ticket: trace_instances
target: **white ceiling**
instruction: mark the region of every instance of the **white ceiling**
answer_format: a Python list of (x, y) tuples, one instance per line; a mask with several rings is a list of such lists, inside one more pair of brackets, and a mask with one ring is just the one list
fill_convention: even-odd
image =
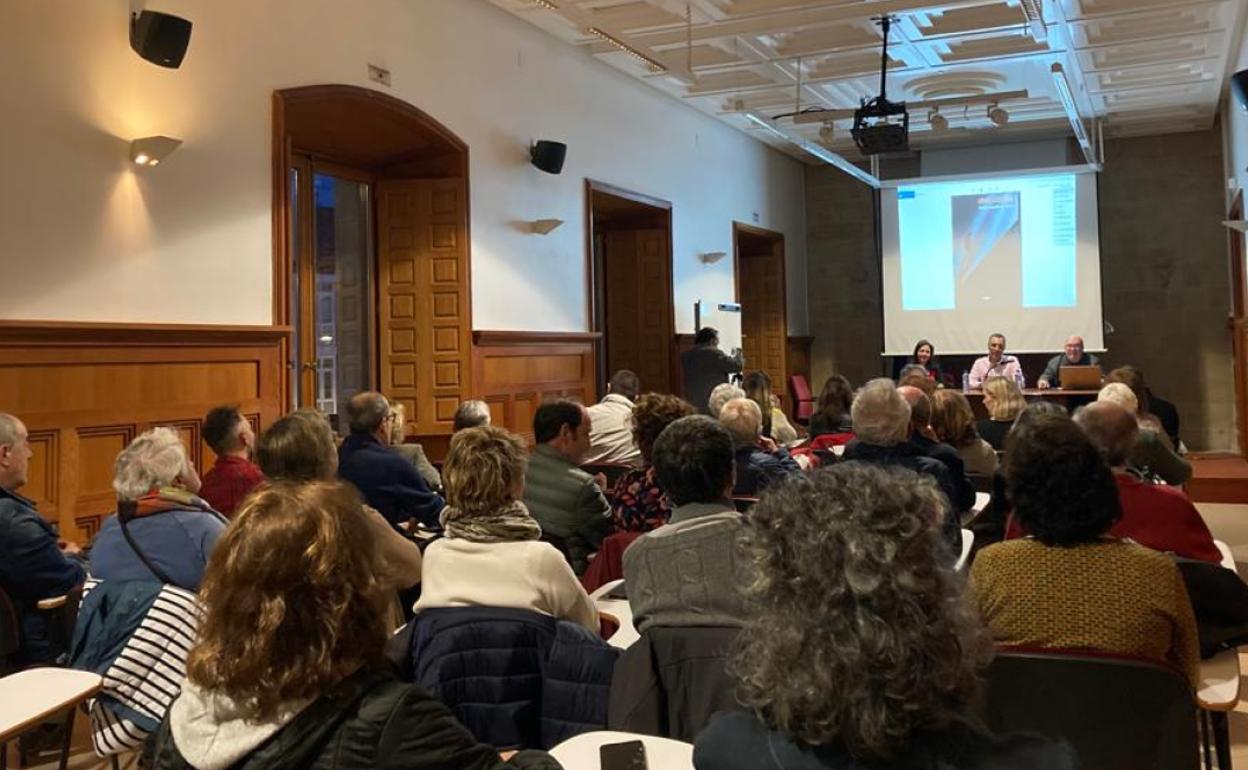
[[(1237, 55), (1245, 0), (785, 0), (489, 0), (494, 4), (694, 107), (806, 161), (819, 162), (788, 141), (746, 118), (747, 112), (765, 118), (810, 107), (851, 109), (878, 92), (882, 33), (872, 18), (888, 12), (899, 18), (890, 35), (888, 98), (915, 101), (1026, 90), (1027, 96), (1000, 101), (1011, 117), (1006, 127), (993, 127), (985, 103), (943, 109), (949, 129), (931, 131), (925, 109), (911, 109), (911, 146), (917, 148), (1068, 135), (1073, 132), (1049, 68), (1056, 63), (1066, 70), (1082, 119), (1100, 118), (1107, 136), (1146, 135), (1208, 128), (1213, 122), (1226, 77)], [(817, 142), (853, 159), (848, 119), (836, 120), (830, 139), (817, 122), (798, 124), (784, 118), (773, 123), (791, 137)], [(663, 72), (586, 30), (593, 26), (665, 68)], [(1024, 4), (1040, 7), (1043, 23), (1029, 23)]]

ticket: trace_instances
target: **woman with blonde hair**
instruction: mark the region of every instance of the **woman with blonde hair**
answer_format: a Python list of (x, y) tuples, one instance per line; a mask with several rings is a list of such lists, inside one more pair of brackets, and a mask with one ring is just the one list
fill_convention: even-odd
[(1016, 382), (1010, 378), (1000, 377), (991, 377), (983, 383), (983, 404), (990, 418), (978, 421), (977, 428), (980, 436), (991, 445), (994, 450), (1000, 451), (1004, 450), (1005, 441), (1013, 422), (1026, 406), (1026, 402)]
[(1145, 475), (1158, 478), (1169, 485), (1180, 486), (1190, 479), (1192, 472), (1191, 464), (1173, 451), (1164, 432), (1158, 429), (1159, 424), (1141, 417), (1140, 405), (1135, 391), (1125, 382), (1115, 381), (1107, 384), (1099, 392), (1097, 400), (1114, 403), (1136, 418), (1139, 428), (1139, 435), (1129, 459), (1129, 465), (1135, 470)]
[(426, 548), (421, 597), (414, 607), (417, 614), (431, 608), (476, 606), (532, 610), (578, 624), (596, 634), (600, 631), (597, 610), (562, 554), (553, 545), (541, 541), (542, 529), (522, 501), (527, 457), (524, 443), (515, 435), (497, 426), (483, 426), (454, 433), (442, 472), (448, 504), (440, 516), (445, 535)]
[(146, 766), (158, 770), (251, 770), (321, 766), (352, 770), (377, 767), (493, 769), (510, 767), (553, 768), (560, 766), (542, 752), (521, 752), (504, 764), (494, 748), (477, 742), (448, 709), (415, 686), (397, 681), (381, 660), (389, 631), (385, 618), (387, 591), (377, 579), (377, 548), (357, 493), (346, 483), (317, 481), (301, 484), (278, 482), (258, 489), (245, 502), (211, 557), (201, 594), (206, 610), (188, 664), (187, 681), (154, 738), (145, 746)]
[(978, 435), (974, 414), (968, 400), (961, 392), (950, 389), (940, 389), (932, 397), (932, 411), (930, 424), (938, 440), (954, 447), (962, 458), (967, 472), (990, 476), (995, 472), (998, 466), (998, 459), (992, 447)]

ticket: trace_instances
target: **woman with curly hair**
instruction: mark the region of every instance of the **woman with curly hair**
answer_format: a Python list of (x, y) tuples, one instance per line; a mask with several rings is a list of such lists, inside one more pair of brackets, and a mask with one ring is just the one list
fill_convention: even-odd
[(386, 589), (377, 579), (377, 546), (357, 493), (344, 482), (315, 481), (301, 484), (277, 482), (251, 493), (214, 550), (200, 594), (206, 609), (187, 667), (187, 680), (156, 735), (146, 744), (145, 766), (157, 770), (249, 770), (331, 766), (345, 770), (380, 767), (485, 769), (560, 767), (543, 752), (520, 752), (505, 764), (494, 748), (477, 742), (446, 707), (415, 686), (397, 681), (383, 662), (383, 647), (391, 632), (385, 621)]
[(990, 418), (978, 421), (977, 428), (979, 435), (997, 451), (1003, 450), (1006, 438), (1015, 419), (1026, 406), (1026, 401), (1016, 382), (1012, 379), (1004, 377), (992, 377), (983, 383), (983, 404)]
[(978, 435), (974, 415), (968, 400), (960, 391), (949, 389), (937, 390), (932, 397), (932, 411), (930, 424), (938, 440), (954, 447), (963, 461), (966, 472), (990, 476), (998, 469), (998, 459), (992, 447)]
[(695, 741), (694, 765), (700, 770), (783, 768), (790, 770), (925, 768), (1071, 768), (1074, 760), (1065, 749), (1039, 738), (997, 739), (980, 729), (971, 706), (978, 688), (977, 670), (990, 659), (991, 643), (963, 595), (960, 577), (943, 566), (943, 548), (935, 525), (944, 504), (936, 484), (910, 471), (846, 462), (770, 489), (745, 519), (747, 549), (756, 570), (748, 591), (752, 613), (730, 662), (743, 704), (753, 710), (718, 714)]
[(1085, 649), (1166, 663), (1197, 685), (1198, 643), (1193, 610), (1179, 570), (1168, 555), (1107, 534), (1122, 515), (1118, 489), (1111, 470), (1092, 440), (1066, 415), (1040, 416), (1024, 430), (1011, 434), (1005, 458), (1005, 472), (1015, 519), (1029, 537), (988, 546), (977, 554), (970, 577), (983, 616), (999, 645)]
[(663, 429), (676, 420), (696, 413), (694, 407), (675, 395), (648, 393), (638, 399), (633, 410), (633, 436), (643, 462), (642, 467), (631, 470), (618, 478), (607, 495), (611, 508), (614, 529), (618, 532), (647, 532), (666, 524), (671, 514), (671, 507), (658, 483), (656, 473), (651, 463), (653, 444)]

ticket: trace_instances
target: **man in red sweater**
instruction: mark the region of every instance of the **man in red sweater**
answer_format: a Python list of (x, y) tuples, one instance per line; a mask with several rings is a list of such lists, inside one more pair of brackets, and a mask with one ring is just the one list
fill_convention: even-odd
[[(1135, 417), (1118, 405), (1107, 402), (1095, 402), (1081, 409), (1074, 419), (1098, 447), (1113, 471), (1117, 483), (1123, 516), (1107, 533), (1113, 537), (1129, 538), (1151, 549), (1173, 553), (1181, 557), (1217, 563), (1222, 559), (1208, 528), (1194, 505), (1180, 488), (1144, 482), (1129, 469), (1127, 461), (1138, 437), (1139, 428)], [(1011, 519), (1007, 538), (1019, 537), (1024, 534)]]
[(204, 439), (217, 455), (216, 463), (203, 477), (199, 495), (217, 511), (229, 518), (248, 493), (264, 479), (263, 473), (251, 460), (256, 438), (250, 423), (235, 406), (222, 406), (213, 409), (205, 417), (202, 428)]

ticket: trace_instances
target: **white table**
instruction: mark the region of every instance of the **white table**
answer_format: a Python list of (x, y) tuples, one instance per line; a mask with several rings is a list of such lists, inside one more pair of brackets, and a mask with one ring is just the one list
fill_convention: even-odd
[(0, 743), (7, 741), (55, 714), (65, 711), (97, 693), (102, 685), (102, 678), (94, 673), (62, 668), (34, 668), (0, 678)]
[(633, 624), (632, 610), (628, 600), (605, 598), (605, 595), (623, 583), (623, 579), (617, 579), (601, 586), (589, 595), (599, 611), (610, 615), (619, 621), (620, 625), (618, 630), (607, 640), (609, 644), (621, 649), (626, 649), (640, 638)]
[(991, 499), (990, 494), (982, 492), (975, 492), (975, 502), (970, 511), (977, 516), (987, 507)]
[(594, 731), (573, 737), (552, 748), (549, 753), (568, 770), (601, 770), (599, 749), (602, 745), (607, 744), (639, 740), (645, 744), (648, 770), (693, 770), (692, 756), (693, 745), (675, 740), (615, 731)]

